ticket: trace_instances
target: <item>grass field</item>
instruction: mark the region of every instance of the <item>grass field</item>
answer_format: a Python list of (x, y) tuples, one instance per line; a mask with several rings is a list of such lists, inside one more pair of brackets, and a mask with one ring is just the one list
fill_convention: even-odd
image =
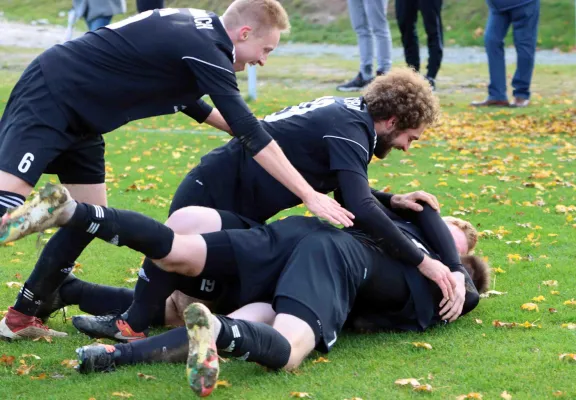
[[(559, 360), (559, 354), (576, 353), (576, 332), (561, 325), (576, 322), (574, 267), (576, 231), (576, 111), (573, 102), (576, 85), (573, 67), (536, 67), (533, 106), (524, 110), (471, 110), (466, 103), (485, 96), (486, 67), (446, 65), (439, 83), (439, 94), (445, 113), (441, 125), (431, 130), (407, 153), (396, 152), (385, 160), (373, 162), (369, 171), (373, 186), (399, 193), (422, 189), (436, 194), (441, 202), (443, 215), (458, 215), (471, 220), (482, 234), (477, 253), (487, 258), (495, 270), (492, 288), (507, 294), (482, 300), (477, 309), (454, 324), (422, 333), (396, 333), (365, 335), (343, 334), (326, 362), (313, 363), (320, 354), (314, 354), (295, 374), (266, 372), (257, 365), (234, 361), (224, 364), (220, 377), (232, 386), (216, 390), (213, 399), (289, 399), (292, 392), (308, 393), (312, 399), (451, 399), (471, 393), (480, 393), (484, 399), (498, 399), (505, 390), (516, 399), (576, 398), (575, 363)], [(9, 367), (0, 361), (0, 399), (118, 399), (120, 394), (135, 399), (191, 398), (192, 394), (186, 384), (183, 365), (142, 365), (122, 368), (113, 374), (81, 376), (60, 363), (74, 357), (74, 348), (91, 342), (58, 316), (49, 322), (52, 327), (68, 332), (70, 337), (51, 342), (0, 343), (0, 355), (16, 356), (15, 364)], [(137, 121), (107, 136), (107, 164), (110, 206), (138, 211), (163, 221), (166, 216), (169, 200), (183, 176), (207, 151), (226, 142), (228, 137), (198, 126), (179, 114)], [(260, 99), (250, 104), (259, 117), (288, 105), (334, 93), (334, 84), (348, 77), (356, 64), (330, 59), (293, 59), (276, 57), (260, 73)], [(136, 277), (129, 271), (140, 266), (140, 254), (95, 241), (80, 259), (79, 277), (93, 282), (130, 287), (128, 280)], [(13, 303), (18, 289), (7, 287), (7, 282), (24, 282), (38, 256), (35, 236), (0, 250), (0, 310), (4, 310)], [(4, 105), (19, 73), (16, 63), (0, 73), (0, 110)], [(418, 393), (393, 383), (398, 378), (416, 378), (434, 388), (432, 393)], [(494, 321), (532, 323), (538, 327), (496, 328)], [(522, 311), (521, 306), (542, 295), (538, 311)], [(35, 367), (26, 376), (16, 374), (19, 360)], [(411, 342), (427, 342), (433, 346), (432, 351), (414, 347)], [(280, 215), (302, 214), (306, 209), (296, 208)], [(144, 381), (136, 375), (141, 372), (157, 379)], [(546, 286), (545, 281), (556, 281), (555, 286)], [(70, 307), (68, 316), (79, 311)]]
[[(317, 0), (311, 1), (287, 0), (282, 2), (290, 13), (293, 33), (285, 39), (297, 42), (356, 44), (356, 35), (351, 27), (344, 0)], [(442, 15), (445, 43), (449, 46), (483, 46), (483, 31), (488, 13), (485, 0), (444, 0)], [(558, 48), (565, 51), (572, 49), (576, 46), (575, 39), (574, 1), (570, 0), (542, 1), (538, 38), (538, 46), (542, 48)], [(53, 24), (66, 25), (67, 16), (59, 16), (59, 12), (66, 11), (72, 6), (70, 0), (1, 0), (0, 11), (4, 11), (6, 17), (13, 20), (27, 21), (46, 19)], [(165, 0), (166, 7), (192, 7), (222, 12), (230, 2), (229, 0)], [(400, 36), (395, 17), (394, 1), (390, 0), (388, 10), (390, 27), (395, 46), (400, 46)], [(425, 45), (425, 36), (422, 22), (420, 17), (418, 29), (422, 45)], [(129, 14), (135, 12), (135, 0), (127, 1)], [(511, 45), (511, 34), (506, 42)]]

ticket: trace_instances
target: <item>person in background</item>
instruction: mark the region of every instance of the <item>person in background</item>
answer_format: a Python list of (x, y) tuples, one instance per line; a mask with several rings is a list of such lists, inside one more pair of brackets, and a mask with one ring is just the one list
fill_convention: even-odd
[(376, 39), (376, 56), (378, 67), (376, 74), (378, 76), (383, 75), (389, 71), (392, 63), (391, 58), (392, 44), (391, 35), (387, 18), (387, 14), (388, 0), (348, 0), (348, 6), (351, 23), (357, 35), (360, 57), (360, 70), (357, 76), (348, 82), (338, 86), (337, 90), (346, 92), (349, 91), (359, 91), (372, 81), (373, 77), (373, 39)]
[[(484, 106), (525, 107), (529, 104), (531, 80), (534, 68), (540, 5), (540, 0), (487, 0), (489, 12), (484, 38), (489, 68), (490, 82), (488, 88), (488, 96), (485, 100), (472, 102), (472, 106), (480, 107)], [(514, 99), (510, 104), (507, 97), (506, 80), (506, 71), (504, 45), (504, 39), (511, 24), (513, 28), (513, 39), (517, 54), (517, 67), (512, 82)]]
[(80, 18), (84, 18), (86, 22), (89, 31), (93, 31), (110, 23), (114, 15), (126, 13), (126, 4), (125, 0), (73, 0), (73, 8), (76, 20)]
[(441, 15), (442, 0), (396, 0), (395, 4), (397, 21), (401, 36), (405, 57), (406, 63), (418, 72), (420, 71), (420, 61), (418, 36), (416, 26), (419, 10), (422, 14), (423, 21), (427, 37), (427, 42), (429, 54), (426, 77), (435, 90), (435, 80), (441, 65), (443, 54), (443, 31)]

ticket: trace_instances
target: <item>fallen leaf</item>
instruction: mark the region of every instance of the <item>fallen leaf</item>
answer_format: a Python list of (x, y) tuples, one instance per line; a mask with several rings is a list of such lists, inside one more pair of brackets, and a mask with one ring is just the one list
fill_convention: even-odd
[(552, 392), (553, 396), (558, 397), (564, 396), (565, 394), (566, 393), (559, 390), (557, 390)]
[(565, 359), (568, 361), (576, 361), (576, 354), (570, 353), (564, 353), (566, 354), (561, 354), (559, 357), (560, 360), (564, 360)]
[(530, 328), (541, 328), (541, 326), (527, 321), (523, 323), (518, 323), (514, 322), (510, 323), (506, 322), (502, 322), (498, 320), (496, 320), (491, 324), (495, 327), (515, 328), (517, 327), (529, 329)]
[(537, 302), (537, 303), (540, 302), (545, 301), (545, 297), (541, 295), (533, 298), (532, 297), (532, 301)]
[(38, 356), (34, 354), (23, 354), (22, 353), (21, 358), (36, 358), (34, 359), (39, 360), (42, 359)]
[(47, 342), (48, 343), (52, 343), (52, 337), (50, 336), (42, 336), (31, 340), (35, 342), (40, 341), (42, 340)]
[(429, 344), (424, 342), (412, 342), (412, 345), (415, 347), (420, 348), (424, 348), (428, 350), (432, 350), (432, 345)]
[(558, 291), (550, 291), (551, 295), (558, 295), (561, 293)]
[(475, 319), (475, 322), (478, 324), (483, 324), (483, 321), (479, 319)]
[(413, 387), (420, 386), (420, 384), (418, 380), (414, 378), (407, 378), (403, 379), (397, 379), (394, 383), (401, 386), (411, 385)]
[(498, 268), (492, 268), (492, 271), (495, 273), (500, 274), (505, 273), (507, 272), (500, 267), (496, 267)]
[(291, 392), (290, 395), (291, 397), (298, 398), (310, 398), (312, 397), (308, 394), (310, 393), (302, 392)]
[(501, 393), (500, 397), (506, 400), (511, 400), (512, 398), (512, 396), (506, 391), (505, 391)]
[(46, 373), (42, 373), (37, 376), (31, 376), (30, 379), (33, 380), (43, 380), (47, 378), (47, 377)]
[(20, 282), (16, 282), (12, 281), (13, 282), (6, 282), (6, 286), (9, 288), (20, 288), (24, 285)]
[(22, 275), (20, 273), (16, 273), (14, 277), (16, 278), (14, 279), (21, 280), (22, 280)]
[(232, 386), (232, 384), (225, 380), (217, 380), (216, 385), (216, 387), (224, 387), (228, 388)]
[(123, 398), (128, 398), (133, 397), (133, 394), (126, 392), (114, 392), (113, 391), (112, 396), (122, 397)]
[(156, 378), (155, 376), (147, 375), (140, 372), (136, 374), (138, 377), (143, 379), (146, 380), (155, 380)]
[(546, 281), (542, 281), (542, 285), (549, 286), (558, 286), (558, 281), (556, 280), (548, 280)]
[(472, 399), (479, 399), (481, 400), (483, 398), (481, 394), (480, 393), (472, 392), (465, 395), (461, 395), (456, 397), (457, 400)]
[(24, 363), (25, 364), (20, 365), (16, 371), (16, 374), (19, 375), (28, 375), (30, 372), (34, 367), (34, 365), (32, 365), (28, 366), (28, 365)]
[(429, 384), (422, 384), (424, 385), (420, 385), (413, 387), (413, 390), (419, 392), (432, 392), (433, 390), (432, 386)]
[(526, 303), (521, 306), (521, 308), (522, 310), (533, 311), (539, 312), (539, 309), (537, 304), (533, 303)]
[(557, 313), (557, 310), (554, 308), (550, 308), (548, 309), (549, 313)]
[(561, 325), (562, 328), (565, 328), (569, 330), (576, 330), (576, 323), (566, 323)]
[(322, 363), (329, 363), (330, 361), (326, 358), (322, 357), (320, 357), (315, 360), (313, 360), (313, 364)]
[(1, 357), (0, 355), (0, 364), (3, 364), (7, 366), (12, 366), (15, 359), (15, 357), (13, 356), (6, 356), (4, 353)]
[(576, 301), (573, 297), (571, 300), (568, 300), (563, 303), (564, 305), (575, 306), (576, 306)]
[(507, 292), (501, 292), (494, 290), (490, 290), (480, 294), (481, 299), (482, 298), (487, 298), (493, 296), (499, 296), (507, 294)]
[(72, 360), (66, 359), (61, 362), (61, 365), (65, 366), (67, 368), (73, 368), (77, 366), (78, 366), (79, 363), (78, 360)]

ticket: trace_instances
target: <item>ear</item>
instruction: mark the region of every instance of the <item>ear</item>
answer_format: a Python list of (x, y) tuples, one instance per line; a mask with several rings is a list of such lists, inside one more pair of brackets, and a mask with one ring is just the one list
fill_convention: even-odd
[(397, 117), (393, 116), (386, 121), (386, 124), (387, 128), (392, 129), (394, 128), (397, 122)]
[(246, 41), (249, 37), (253, 30), (251, 26), (246, 25), (239, 28), (238, 33), (238, 37), (240, 41)]

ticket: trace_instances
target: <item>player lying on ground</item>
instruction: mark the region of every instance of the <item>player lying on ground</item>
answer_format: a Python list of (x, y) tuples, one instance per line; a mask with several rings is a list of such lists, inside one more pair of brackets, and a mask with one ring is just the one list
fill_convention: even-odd
[[(14, 239), (52, 226), (65, 225), (75, 229), (89, 229), (97, 237), (140, 251), (155, 261), (158, 266), (169, 271), (209, 279), (217, 277), (233, 284), (228, 295), (242, 304), (271, 299), (276, 316), (272, 327), (265, 324), (224, 317), (214, 318), (204, 306), (193, 304), (184, 312), (190, 339), (188, 365), (189, 380), (194, 392), (204, 395), (212, 390), (218, 374), (218, 362), (212, 336), (212, 324), (216, 325), (217, 348), (229, 350), (232, 356), (240, 356), (272, 368), (295, 368), (314, 347), (327, 352), (334, 344), (358, 293), (359, 299), (372, 296), (361, 292), (377, 290), (382, 310), (392, 322), (390, 327), (423, 330), (443, 319), (453, 321), (463, 312), (467, 312), (476, 306), (479, 298), (476, 286), (460, 263), (455, 246), (451, 249), (455, 257), (446, 263), (452, 267), (457, 284), (453, 297), (446, 298), (438, 286), (423, 275), (429, 271), (412, 268), (393, 259), (383, 251), (380, 244), (358, 230), (340, 230), (315, 218), (293, 217), (249, 230), (220, 231), (202, 235), (179, 235), (168, 227), (137, 213), (75, 203), (63, 188), (49, 185), (39, 196), (15, 211), (4, 221)], [(92, 370), (106, 358), (113, 360), (116, 349), (111, 347), (95, 347), (98, 354), (88, 354), (93, 348), (79, 350), (85, 370)], [(450, 232), (438, 216), (437, 232)], [(410, 237), (423, 251), (435, 256), (423, 243)], [(100, 227), (96, 230), (90, 229), (96, 220)], [(372, 279), (377, 279), (378, 283), (370, 284)]]
[[(243, 70), (246, 64), (264, 65), (270, 52), (277, 47), (281, 32), (289, 29), (288, 17), (280, 2), (273, 0), (235, 0), (220, 18), (211, 12), (189, 8), (148, 11), (89, 33), (60, 45), (53, 46), (37, 57), (27, 68), (12, 91), (0, 121), (0, 217), (9, 209), (22, 204), (43, 173), (56, 174), (77, 200), (106, 206), (104, 146), (103, 134), (110, 132), (133, 120), (182, 111), (197, 120), (228, 131), (246, 148), (246, 153), (296, 196), (315, 214), (349, 227), (353, 216), (329, 197), (314, 190), (290, 163), (278, 145), (249, 110), (238, 89), (235, 72)], [(89, 234), (60, 229), (50, 240), (38, 261), (33, 273), (25, 283), (13, 308), (25, 316), (11, 332), (17, 329), (31, 335), (41, 327), (34, 318), (37, 308), (65, 279), (77, 258), (93, 238)], [(213, 109), (200, 99), (208, 94), (217, 108)]]
[[(438, 101), (427, 82), (411, 69), (395, 69), (369, 86), (363, 97), (349, 98), (325, 97), (282, 110), (265, 118), (262, 125), (281, 146), (295, 167), (303, 174), (314, 189), (324, 193), (340, 188), (341, 200), (355, 216), (355, 224), (399, 250), (394, 252), (397, 257), (412, 265), (426, 264), (428, 260), (411, 242), (407, 240), (378, 206), (378, 199), (395, 208), (409, 206), (420, 207), (408, 200), (425, 200), (437, 209), (437, 202), (434, 197), (420, 192), (407, 196), (396, 196), (371, 190), (368, 183), (368, 166), (373, 154), (382, 159), (392, 148), (407, 150), (413, 140), (418, 139), (426, 127), (434, 122), (439, 111)], [(222, 229), (246, 228), (254, 225), (254, 221), (261, 224), (281, 210), (300, 204), (301, 200), (268, 174), (251, 158), (237, 138), (207, 154), (182, 182), (175, 195), (170, 208), (170, 214), (181, 208), (191, 205), (199, 205), (233, 212), (248, 218), (223, 219), (216, 213), (206, 214), (187, 227), (187, 233), (206, 233)], [(116, 314), (108, 318), (74, 320), (83, 325), (77, 327), (96, 337), (108, 337), (126, 340), (144, 337), (152, 315), (158, 315), (167, 297), (173, 292), (182, 277), (160, 270), (147, 258), (140, 271), (133, 304), (121, 315)], [(46, 329), (16, 306), (10, 309), (5, 321), (8, 331), (0, 331), (1, 336), (14, 338), (46, 335)], [(46, 276), (43, 281), (59, 280), (62, 274), (57, 264), (45, 265), (39, 262), (31, 275), (35, 278)], [(17, 304), (24, 302), (29, 305), (28, 310), (38, 307), (37, 303), (47, 301), (53, 292), (34, 291), (32, 306), (25, 296), (31, 289), (25, 284)], [(196, 290), (199, 295), (217, 296), (221, 290), (219, 282), (215, 280), (208, 283), (201, 279), (196, 279)], [(60, 248), (61, 253), (80, 254), (63, 243)], [(56, 268), (56, 272), (50, 273), (50, 268)]]

